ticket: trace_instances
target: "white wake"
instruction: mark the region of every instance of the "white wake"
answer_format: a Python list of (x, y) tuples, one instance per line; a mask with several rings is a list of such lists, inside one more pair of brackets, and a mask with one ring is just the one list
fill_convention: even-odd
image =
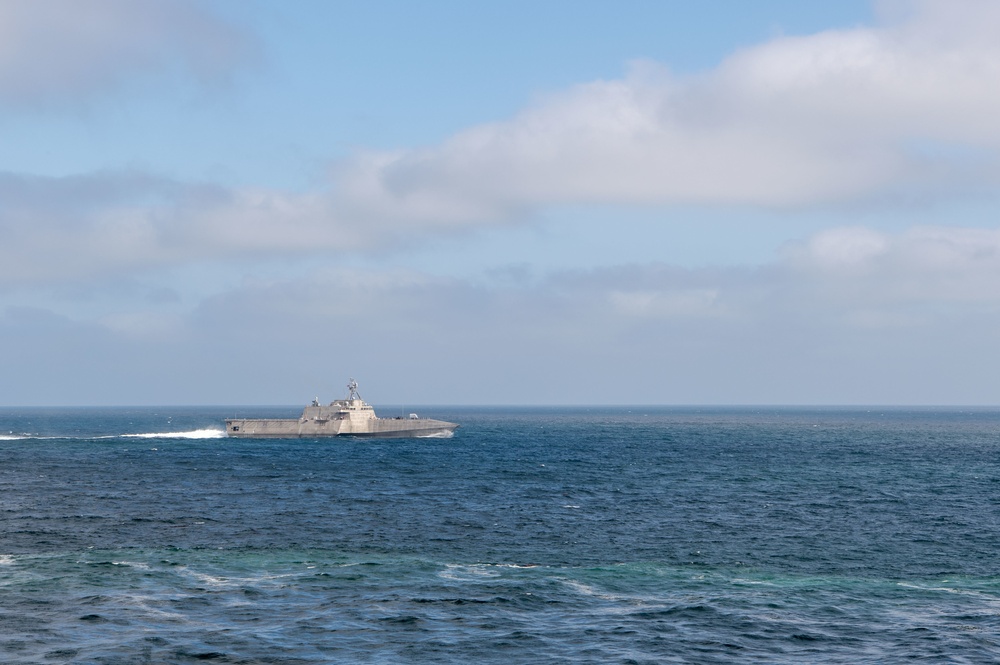
[(159, 439), (164, 438), (199, 439), (206, 439), (223, 438), (227, 436), (225, 430), (211, 428), (182, 432), (141, 433), (131, 434), (123, 434), (122, 437), (127, 438)]

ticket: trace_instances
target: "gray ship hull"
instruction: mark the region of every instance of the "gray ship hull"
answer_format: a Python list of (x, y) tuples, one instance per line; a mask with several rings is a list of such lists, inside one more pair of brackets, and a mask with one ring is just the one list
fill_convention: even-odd
[(336, 437), (397, 438), (446, 437), (451, 436), (458, 425), (450, 422), (428, 419), (397, 419), (379, 418), (369, 421), (362, 427), (344, 427), (344, 421), (332, 420), (322, 421), (298, 419), (251, 419), (226, 419), (226, 430), (229, 437), (242, 438), (303, 438)]

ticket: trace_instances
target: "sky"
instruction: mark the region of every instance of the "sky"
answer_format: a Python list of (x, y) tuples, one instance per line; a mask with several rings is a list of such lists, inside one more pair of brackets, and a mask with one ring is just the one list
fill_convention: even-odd
[(1000, 6), (992, 0), (888, 0), (803, 3), (799, 0), (638, 0), (372, 1), (306, 0), (0, 0), (0, 405), (292, 405), (343, 398), (350, 376), (372, 404), (721, 405), (996, 405), (1000, 400)]

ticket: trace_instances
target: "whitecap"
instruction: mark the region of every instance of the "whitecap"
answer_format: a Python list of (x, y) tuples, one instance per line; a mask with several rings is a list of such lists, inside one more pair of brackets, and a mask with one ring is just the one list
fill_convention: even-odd
[[(914, 590), (953, 594), (981, 598), (990, 601), (994, 601), (997, 599), (993, 595), (974, 589), (970, 589), (942, 586), (933, 586), (907, 582), (897, 582), (897, 586)], [(991, 602), (992, 605), (997, 603)]]
[(438, 572), (439, 578), (460, 581), (473, 581), (478, 579), (499, 577), (500, 573), (491, 569), (492, 567), (488, 564), (474, 564), (470, 565), (446, 564), (445, 570)]
[(133, 568), (144, 571), (150, 571), (154, 569), (147, 563), (143, 562), (136, 562), (121, 560), (111, 561), (111, 565), (118, 566), (123, 566)]
[(301, 573), (296, 571), (283, 573), (279, 572), (271, 573), (265, 572), (248, 575), (216, 575), (192, 569), (188, 567), (183, 567), (178, 572), (185, 577), (207, 587), (220, 590), (262, 586), (266, 584), (277, 584), (279, 580), (295, 577)]

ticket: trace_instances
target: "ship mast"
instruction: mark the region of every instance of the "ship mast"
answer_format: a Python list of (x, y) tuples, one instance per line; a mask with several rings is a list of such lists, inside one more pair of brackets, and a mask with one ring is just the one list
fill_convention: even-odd
[(360, 400), (362, 399), (358, 391), (358, 385), (356, 381), (351, 377), (347, 386), (349, 393), (348, 400), (353, 400), (355, 399)]

